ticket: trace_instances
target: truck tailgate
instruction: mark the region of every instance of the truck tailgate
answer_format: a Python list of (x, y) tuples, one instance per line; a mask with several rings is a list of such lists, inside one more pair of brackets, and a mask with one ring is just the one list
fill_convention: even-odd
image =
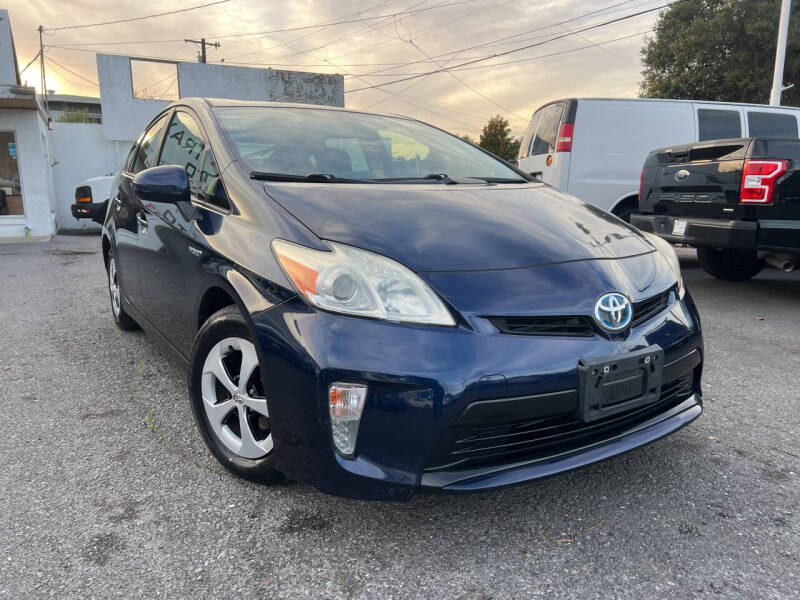
[(739, 217), (739, 194), (742, 168), (750, 140), (727, 140), (709, 143), (674, 147), (651, 153), (644, 166), (642, 181), (642, 197), (640, 201), (640, 212), (703, 218), (722, 218), (729, 219)]

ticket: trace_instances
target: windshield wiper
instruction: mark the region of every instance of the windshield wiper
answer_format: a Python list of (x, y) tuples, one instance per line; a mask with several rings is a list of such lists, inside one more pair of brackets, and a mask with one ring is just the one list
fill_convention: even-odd
[(258, 180), (290, 182), (338, 183), (371, 183), (371, 180), (342, 178), (332, 174), (322, 173), (311, 173), (303, 175), (254, 171), (250, 173), (250, 178)]
[(509, 178), (479, 177), (472, 176), (466, 177), (458, 177), (454, 178), (444, 173), (432, 173), (424, 176), (415, 176), (396, 178), (387, 178), (374, 180), (375, 182), (382, 183), (421, 182), (435, 181), (446, 185), (469, 184), (484, 183), (488, 184), (507, 183), (528, 183), (525, 179), (521, 178), (517, 179)]
[(490, 177), (472, 177), (471, 175), (470, 179), (479, 179), (484, 181), (488, 183), (497, 183), (495, 184), (507, 183), (516, 184), (529, 183), (531, 182), (527, 180), (522, 178), (512, 178)]

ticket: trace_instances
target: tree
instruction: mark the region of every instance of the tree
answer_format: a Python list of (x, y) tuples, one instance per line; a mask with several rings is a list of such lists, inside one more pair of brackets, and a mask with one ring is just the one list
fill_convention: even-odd
[[(647, 40), (642, 50), (644, 68), (640, 96), (648, 98), (671, 98), (737, 102), (768, 103), (771, 89), (780, 9), (780, 0), (694, 0), (690, 2), (676, 2), (659, 16), (653, 37)], [(795, 83), (796, 87), (783, 93), (781, 103), (800, 107), (800, 0), (796, 0), (793, 5), (789, 31), (783, 83)]]
[(517, 156), (520, 144), (520, 140), (510, 136), (511, 129), (509, 125), (509, 121), (498, 115), (489, 119), (489, 120), (482, 130), (479, 142), (480, 147), (508, 161), (516, 161)]
[(472, 144), (476, 144), (475, 140), (468, 135), (468, 134), (464, 134), (458, 137), (467, 142)]

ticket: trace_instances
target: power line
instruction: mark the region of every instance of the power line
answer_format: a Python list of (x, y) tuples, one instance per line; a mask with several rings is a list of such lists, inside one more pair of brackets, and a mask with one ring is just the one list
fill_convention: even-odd
[(673, 2), (649, 9), (644, 10), (580, 29), (549, 38), (549, 39), (520, 47), (464, 62), (449, 68), (442, 68), (380, 84), (376, 84), (364, 87), (346, 91), (345, 93), (353, 93), (394, 84), (427, 75), (457, 69), (461, 67), (481, 62), (508, 55), (534, 47), (539, 46), (580, 33), (623, 21), (645, 14), (656, 11), (681, 2), (690, 1), (688, 0), (676, 0)]
[[(52, 72), (58, 73), (59, 78), (64, 80), (77, 87), (95, 89), (99, 86), (93, 83), (83, 83), (65, 74), (67, 70), (63, 67), (52, 61), (52, 59), (48, 58), (49, 65)], [(82, 77), (80, 78), (87, 82), (89, 81)]]
[[(369, 29), (374, 29), (374, 26), (367, 25), (359, 30), (339, 37), (331, 41), (312, 48), (301, 51), (296, 49), (291, 53), (281, 55), (274, 57), (267, 57), (262, 61), (271, 63), (272, 61), (290, 57), (320, 50), (327, 47), (338, 44), (346, 40), (359, 35), (363, 32)], [(414, 10), (410, 10), (413, 8), (428, 1), (429, 0), (423, 0), (413, 5), (403, 13), (399, 12), (377, 17), (375, 19), (385, 19), (388, 21), (404, 14), (415, 14), (426, 11), (442, 8), (448, 8), (453, 6), (475, 2), (477, 0), (461, 0), (457, 2), (441, 2), (432, 6)], [(284, 46), (288, 47), (288, 43), (284, 43), (272, 47)], [(263, 51), (257, 51), (248, 53), (249, 54), (256, 54)], [(240, 57), (246, 55), (238, 55)], [(267, 51), (270, 48), (263, 50)]]
[[(490, 98), (476, 89), (472, 86), (448, 70), (447, 74), (456, 81), (471, 91), (491, 104), (507, 112), (521, 120), (527, 122), (529, 119), (518, 114)], [(420, 47), (410, 38), (408, 42), (412, 45), (430, 60), (433, 60), (429, 54)], [(443, 67), (444, 65), (434, 62), (438, 66)]]
[[(592, 48), (601, 46), (619, 41), (636, 37), (655, 31), (656, 30), (651, 28), (640, 32), (582, 46), (546, 54), (523, 58), (485, 65), (479, 65), (453, 69), (456, 72), (501, 67), (505, 65), (521, 63), (540, 59), (553, 57)], [(384, 77), (427, 74), (425, 72), (407, 73), (373, 74), (372, 77), (379, 76)]]
[[(289, 44), (317, 35), (326, 29), (332, 27), (332, 25), (326, 25), (302, 36), (278, 44), (274, 44), (266, 48), (260, 48), (257, 50), (235, 55), (231, 57), (226, 57), (228, 61), (256, 54), (261, 54), (275, 48), (287, 46)], [(363, 14), (381, 7), (393, 1), (391, 0), (383, 0), (371, 5), (365, 9), (357, 12), (347, 14), (343, 19), (349, 19), (352, 17), (359, 17)], [(406, 11), (416, 7), (420, 2), (406, 9)]]
[(255, 32), (221, 35), (212, 35), (208, 37), (212, 37), (222, 39), (240, 37), (268, 35), (275, 33), (280, 33), (318, 28), (335, 25), (346, 24), (378, 20), (416, 14), (432, 10), (471, 3), (477, 0), (455, 0), (451, 2), (438, 4), (428, 7), (416, 9), (409, 9), (388, 14), (357, 18), (312, 25)]
[[(601, 12), (609, 10), (634, 1), (636, 0), (624, 0), (611, 5), (590, 11), (557, 23), (555, 23), (524, 32), (499, 38), (492, 41), (461, 49), (436, 55), (432, 58), (442, 58), (471, 49), (499, 45), (504, 41), (551, 28), (563, 24), (583, 19)], [(439, 24), (424, 28), (412, 33), (416, 38), (422, 37), (441, 27), (444, 24)], [(333, 57), (334, 60), (340, 58), (367, 51), (380, 46), (380, 44), (364, 48), (362, 48), (355, 52), (350, 52)], [(414, 64), (427, 61), (414, 61), (406, 64)], [(495, 5), (489, 8), (494, 8), (499, 5)], [(378, 72), (384, 71), (390, 69), (384, 69)]]
[(39, 52), (37, 52), (33, 58), (27, 63), (23, 69), (19, 71), (19, 75), (22, 75), (39, 57)]
[[(481, 48), (500, 45), (507, 45), (511, 39), (518, 38), (549, 29), (592, 16), (604, 11), (615, 12), (610, 10), (629, 3), (636, 0), (624, 0), (614, 4), (598, 9), (593, 10), (558, 22), (539, 27), (523, 32), (502, 37), (489, 42), (486, 42), (433, 56), (434, 59), (447, 57), (455, 53), (462, 53), (466, 51)], [(393, 69), (387, 68), (371, 72), (366, 75), (373, 76)], [(418, 60), (405, 63), (403, 66), (408, 66), (423, 63), (429, 61), (423, 60)], [(532, 39), (537, 39), (544, 37), (540, 35)], [(346, 56), (353, 53), (349, 53), (338, 57)], [(654, 2), (650, 0), (646, 5)], [(426, 31), (420, 29), (420, 33)], [(663, 0), (654, 0), (658, 2)]]
[[(444, 118), (450, 121), (461, 125), (468, 128), (473, 128), (474, 126), (450, 117), (444, 116), (437, 112), (426, 108), (414, 101), (404, 97), (398, 96), (408, 103), (432, 114), (435, 114), (441, 118)], [(332, 63), (323, 57), (323, 59), (332, 67), (342, 72), (346, 75), (351, 75), (348, 71), (339, 66)], [(391, 92), (379, 88), (379, 92), (392, 96)], [(308, 51), (297, 51), (299, 53), (311, 56)], [(361, 78), (362, 81), (369, 84), (370, 82), (365, 79)]]
[(62, 69), (87, 82), (91, 84), (95, 87), (99, 87), (98, 83), (94, 81), (89, 79), (65, 66), (51, 57), (45, 55), (46, 61), (50, 62), (56, 65)]
[[(456, 0), (451, 2), (430, 7), (413, 10), (398, 11), (387, 14), (326, 22), (302, 26), (277, 29), (228, 34), (211, 34), (206, 37), (221, 39), (254, 36), (264, 36), (276, 33), (282, 33), (334, 26), (415, 14), (432, 10), (474, 2), (476, 0)], [(62, 30), (98, 26), (128, 22), (185, 12), (219, 4), (231, 1), (229, 0), (220, 0), (210, 3), (193, 7), (146, 16), (107, 22), (82, 25), (69, 26), (45, 29), (49, 32), (54, 32)], [(110, 41), (80, 43), (70, 44), (74, 46), (115, 45), (180, 42), (184, 39), (162, 39), (160, 40), (144, 40)]]
[(104, 22), (48, 28), (47, 31), (52, 33), (63, 30), (85, 28), (101, 26), (124, 23), (143, 20), (153, 18), (187, 12), (221, 4), (229, 2), (231, 0), (216, 0), (216, 1), (204, 4), (186, 8), (143, 16)]
[(653, 28), (637, 33), (619, 37), (609, 40), (593, 43), (579, 47), (564, 50), (543, 55), (518, 59), (487, 65), (472, 66), (453, 70), (457, 71), (464, 71), (488, 68), (500, 67), (506, 65), (519, 63), (566, 54), (592, 48), (601, 46), (615, 42), (640, 36), (655, 31)]

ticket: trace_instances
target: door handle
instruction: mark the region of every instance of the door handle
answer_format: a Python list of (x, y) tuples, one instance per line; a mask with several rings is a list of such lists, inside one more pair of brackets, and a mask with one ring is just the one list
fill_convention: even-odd
[(140, 228), (141, 228), (141, 233), (144, 234), (147, 232), (148, 223), (146, 218), (141, 211), (136, 213), (136, 218)]

